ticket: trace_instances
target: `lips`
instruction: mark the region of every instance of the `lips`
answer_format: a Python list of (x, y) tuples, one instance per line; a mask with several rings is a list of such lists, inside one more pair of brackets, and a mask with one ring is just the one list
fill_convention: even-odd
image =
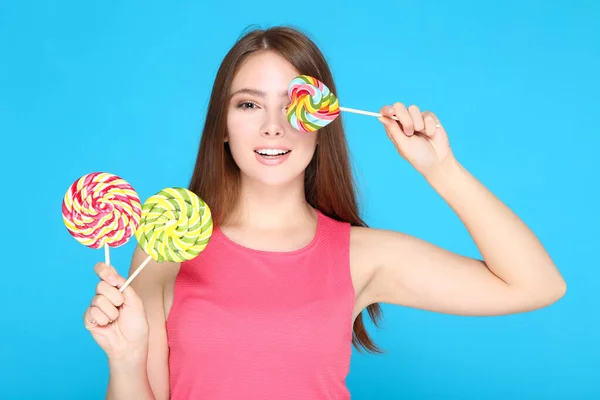
[(290, 152), (290, 150), (286, 148), (258, 148), (253, 150), (255, 151), (255, 152), (263, 156), (280, 156)]
[(280, 148), (278, 149), (272, 149), (260, 148), (254, 150), (255, 156), (259, 162), (265, 165), (277, 165), (282, 163), (289, 158), (291, 151), (292, 150)]

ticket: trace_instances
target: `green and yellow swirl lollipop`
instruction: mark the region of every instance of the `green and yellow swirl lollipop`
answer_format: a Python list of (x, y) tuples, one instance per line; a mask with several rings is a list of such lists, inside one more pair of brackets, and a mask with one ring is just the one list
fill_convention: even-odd
[(211, 213), (209, 206), (193, 192), (182, 188), (166, 188), (147, 199), (142, 208), (142, 213), (140, 223), (135, 235), (140, 246), (149, 256), (136, 270), (120, 289), (121, 293), (144, 267), (152, 260), (159, 262), (181, 262), (193, 259), (205, 249), (209, 242), (213, 229), (213, 225)]

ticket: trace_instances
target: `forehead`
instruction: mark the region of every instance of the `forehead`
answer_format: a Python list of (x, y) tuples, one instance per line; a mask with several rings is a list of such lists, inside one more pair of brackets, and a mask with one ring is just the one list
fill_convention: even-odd
[(252, 87), (263, 91), (280, 93), (283, 90), (287, 90), (289, 83), (299, 74), (292, 64), (276, 53), (270, 52), (262, 52), (249, 56), (239, 69), (233, 80), (231, 88), (232, 93), (243, 88)]

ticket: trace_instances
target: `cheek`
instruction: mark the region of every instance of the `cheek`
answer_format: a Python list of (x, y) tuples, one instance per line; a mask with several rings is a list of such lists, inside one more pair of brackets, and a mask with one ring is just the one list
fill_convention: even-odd
[(245, 138), (250, 137), (254, 134), (259, 131), (262, 122), (259, 114), (255, 112), (247, 112), (236, 110), (232, 110), (227, 117), (227, 123), (228, 137), (233, 138)]
[(227, 136), (229, 148), (236, 163), (243, 162), (243, 157), (248, 157), (247, 153), (248, 147), (250, 145), (249, 141), (252, 136), (250, 133), (252, 126), (246, 122), (235, 119), (229, 119), (227, 125), (228, 132)]
[(309, 133), (303, 133), (302, 140), (302, 147), (313, 152), (317, 145), (317, 133), (315, 132), (311, 132)]
[(300, 154), (302, 158), (302, 163), (307, 165), (312, 159), (314, 155), (317, 144), (317, 138), (316, 133), (302, 133), (303, 137), (298, 141), (295, 147)]

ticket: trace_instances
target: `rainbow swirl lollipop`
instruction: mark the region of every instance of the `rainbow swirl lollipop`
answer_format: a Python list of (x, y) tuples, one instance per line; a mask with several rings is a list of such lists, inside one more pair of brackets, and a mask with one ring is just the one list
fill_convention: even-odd
[(107, 262), (109, 264), (108, 247), (117, 247), (126, 243), (134, 234), (138, 227), (141, 215), (141, 206), (139, 197), (131, 185), (121, 178), (112, 174), (100, 172), (95, 172), (83, 176), (74, 182), (67, 191), (62, 202), (62, 213), (63, 221), (69, 232), (77, 241), (91, 248), (105, 247)]
[[(339, 116), (341, 111), (377, 117), (383, 116), (379, 113), (338, 106), (339, 102), (337, 98), (325, 84), (313, 77), (306, 75), (300, 75), (293, 79), (288, 88), (288, 96), (291, 102), (287, 109), (286, 114), (288, 120), (293, 127), (297, 130), (305, 132), (313, 132), (329, 124)], [(398, 117), (391, 116), (392, 119), (399, 121)], [(436, 123), (436, 127), (440, 127), (439, 123)]]
[(135, 277), (152, 259), (158, 262), (180, 262), (190, 260), (200, 254), (208, 245), (213, 229), (213, 224), (210, 209), (207, 204), (191, 191), (181, 188), (166, 188), (148, 199), (142, 207), (142, 215), (139, 228), (136, 232), (136, 237), (140, 246), (149, 256), (136, 270), (120, 290), (123, 291)]
[(288, 88), (288, 96), (291, 102), (286, 112), (287, 118), (290, 123), (295, 129), (305, 132), (313, 132), (327, 125), (337, 118), (340, 112), (338, 100), (336, 96), (331, 92), (327, 86), (315, 78), (307, 75), (300, 75), (292, 80)]

